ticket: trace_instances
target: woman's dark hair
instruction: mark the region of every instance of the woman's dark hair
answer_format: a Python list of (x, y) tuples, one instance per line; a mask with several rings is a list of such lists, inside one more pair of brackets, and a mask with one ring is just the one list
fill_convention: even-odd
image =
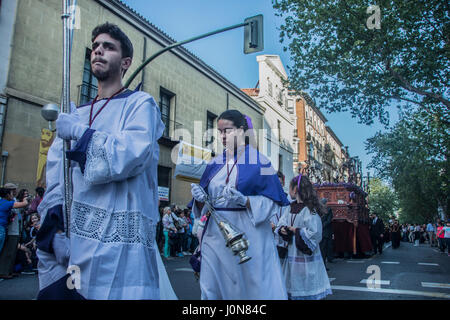
[(27, 189), (21, 189), (18, 194), (17, 197), (16, 197), (19, 202), (22, 202), (23, 201), (25, 196), (25, 192), (29, 192), (28, 191)]
[(45, 190), (43, 187), (37, 187), (35, 190), (38, 195), (42, 198), (44, 196)]
[(300, 175), (293, 178), (290, 183), (290, 188), (293, 189), (298, 186), (299, 180), (300, 178), (300, 183), (299, 187), (297, 191), (302, 202), (308, 207), (310, 211), (314, 214), (314, 211), (321, 216), (326, 213), (325, 209), (321, 203), (320, 203), (316, 193), (308, 177), (303, 175)]
[(93, 29), (91, 41), (94, 42), (98, 35), (103, 34), (108, 34), (112, 38), (120, 42), (121, 46), (122, 54), (122, 58), (128, 57), (133, 58), (133, 45), (128, 37), (117, 25), (106, 22), (106, 23), (99, 25)]
[(10, 195), (11, 189), (4, 188), (0, 188), (0, 196), (1, 198), (5, 198), (8, 197), (9, 193)]
[(248, 132), (249, 128), (248, 123), (246, 118), (240, 111), (231, 109), (233, 110), (228, 110), (223, 112), (218, 118), (218, 121), (222, 119), (231, 121), (237, 128), (243, 128), (245, 136), (245, 144), (247, 145), (251, 143), (253, 147), (256, 147), (255, 138), (253, 134), (249, 130)]

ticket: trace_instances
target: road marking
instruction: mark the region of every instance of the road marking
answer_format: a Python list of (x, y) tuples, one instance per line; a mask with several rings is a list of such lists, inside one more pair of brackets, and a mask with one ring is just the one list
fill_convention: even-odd
[(372, 280), (364, 279), (360, 281), (360, 283), (365, 284), (369, 283), (367, 284), (384, 285), (390, 285), (390, 281), (388, 280)]
[(348, 260), (347, 263), (364, 263), (364, 261), (358, 260)]
[(439, 266), (439, 264), (433, 263), (417, 263), (420, 265), (435, 266)]
[(194, 272), (194, 270), (190, 268), (179, 268), (175, 269), (175, 271), (179, 271), (190, 272)]
[(440, 288), (446, 288), (450, 289), (450, 284), (440, 283), (433, 283), (425, 282), (421, 282), (422, 287)]
[(383, 264), (400, 264), (400, 262), (397, 262), (385, 261), (380, 262)]
[(390, 247), (391, 245), (391, 243), (387, 244), (389, 245), (385, 245), (383, 249), (386, 249)]
[(336, 279), (337, 278), (329, 278), (329, 281), (330, 283)]
[(406, 290), (388, 289), (370, 289), (366, 287), (344, 286), (332, 286), (330, 287), (334, 290), (359, 291), (377, 293), (401, 294), (408, 295), (424, 296), (431, 297), (449, 299), (450, 299), (450, 294), (444, 293), (431, 292), (419, 291)]

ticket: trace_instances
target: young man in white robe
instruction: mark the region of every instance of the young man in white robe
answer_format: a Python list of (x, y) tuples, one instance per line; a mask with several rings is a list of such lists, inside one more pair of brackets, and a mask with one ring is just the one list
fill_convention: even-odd
[[(133, 48), (129, 39), (117, 26), (106, 23), (95, 28), (92, 33), (91, 69), (98, 82), (98, 95), (92, 102), (78, 107), (75, 112), (60, 115), (56, 122), (57, 138), (51, 148), (60, 148), (59, 139), (72, 140), (73, 148), (66, 154), (71, 161), (73, 180), (73, 200), (71, 208), (70, 233), (70, 256), (69, 265), (78, 267), (80, 283), (78, 291), (85, 299), (160, 299), (160, 294), (156, 243), (155, 238), (156, 226), (159, 220), (157, 182), (157, 169), (159, 154), (158, 140), (162, 135), (164, 128), (158, 107), (154, 99), (146, 93), (127, 90), (122, 86), (122, 78), (132, 62)], [(56, 153), (62, 155), (61, 148)]]

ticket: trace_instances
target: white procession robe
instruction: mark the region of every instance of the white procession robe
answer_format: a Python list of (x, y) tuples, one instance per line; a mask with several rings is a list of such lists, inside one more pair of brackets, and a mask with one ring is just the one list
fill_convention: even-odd
[[(160, 299), (157, 256), (158, 252), (155, 242), (156, 225), (159, 220), (157, 182), (157, 169), (159, 154), (159, 146), (157, 141), (162, 135), (164, 128), (158, 106), (152, 97), (146, 93), (127, 91), (114, 97), (93, 122), (91, 129), (95, 130), (87, 146), (85, 169), (83, 174), (77, 162), (72, 161), (73, 187), (73, 201), (71, 209), (70, 247), (71, 251), (69, 265), (79, 266), (81, 286), (77, 291), (86, 299)], [(89, 124), (90, 104), (76, 108), (82, 123)], [(103, 106), (106, 100), (102, 99), (94, 105), (93, 116)]]
[(290, 210), (286, 210), (280, 220), (275, 231), (277, 234), (281, 226), (291, 226), (291, 220), (295, 221), (292, 226), (300, 229), (300, 234), (304, 242), (313, 253), (312, 255), (305, 254), (298, 250), (295, 243), (295, 235), (291, 242), (288, 247), (288, 257), (282, 261), (282, 269), (286, 282), (286, 286), (290, 299), (297, 300), (303, 299), (314, 300), (322, 299), (327, 295), (332, 293), (328, 276), (322, 258), (319, 245), (322, 238), (322, 225), (320, 216), (317, 214), (312, 214), (306, 205), (299, 213), (295, 214), (291, 213)]
[[(247, 254), (252, 260), (242, 264), (238, 264), (239, 260), (238, 256), (234, 256), (231, 249), (227, 247), (221, 232), (214, 220), (210, 216), (201, 247), (202, 256), (200, 278), (201, 296), (202, 300), (286, 300), (287, 296), (280, 264), (274, 242), (270, 222), (270, 218), (274, 211), (279, 210), (279, 206), (270, 199), (264, 196), (249, 196), (251, 208), (240, 211), (218, 211), (218, 213), (233, 225), (245, 233), (249, 243)], [(218, 199), (213, 205), (219, 208), (238, 208), (239, 206), (221, 197), (227, 174), (227, 167), (225, 164), (213, 178), (208, 185), (208, 193), (211, 199)], [(231, 172), (229, 184), (235, 185), (238, 172), (237, 165)], [(206, 212), (206, 205), (200, 213), (194, 201), (193, 210), (197, 219)], [(234, 159), (230, 159), (230, 168), (234, 162)]]

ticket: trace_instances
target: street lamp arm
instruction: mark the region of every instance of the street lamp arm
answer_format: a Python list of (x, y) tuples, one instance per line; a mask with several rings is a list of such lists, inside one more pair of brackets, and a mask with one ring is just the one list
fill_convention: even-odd
[(158, 51), (142, 63), (134, 72), (130, 77), (125, 84), (125, 87), (128, 88), (131, 83), (138, 74), (141, 71), (153, 60), (157, 57), (163, 53), (181, 45), (210, 36), (215, 34), (242, 27), (249, 24), (249, 22), (246, 22), (224, 28), (209, 32), (189, 39), (172, 44)]

